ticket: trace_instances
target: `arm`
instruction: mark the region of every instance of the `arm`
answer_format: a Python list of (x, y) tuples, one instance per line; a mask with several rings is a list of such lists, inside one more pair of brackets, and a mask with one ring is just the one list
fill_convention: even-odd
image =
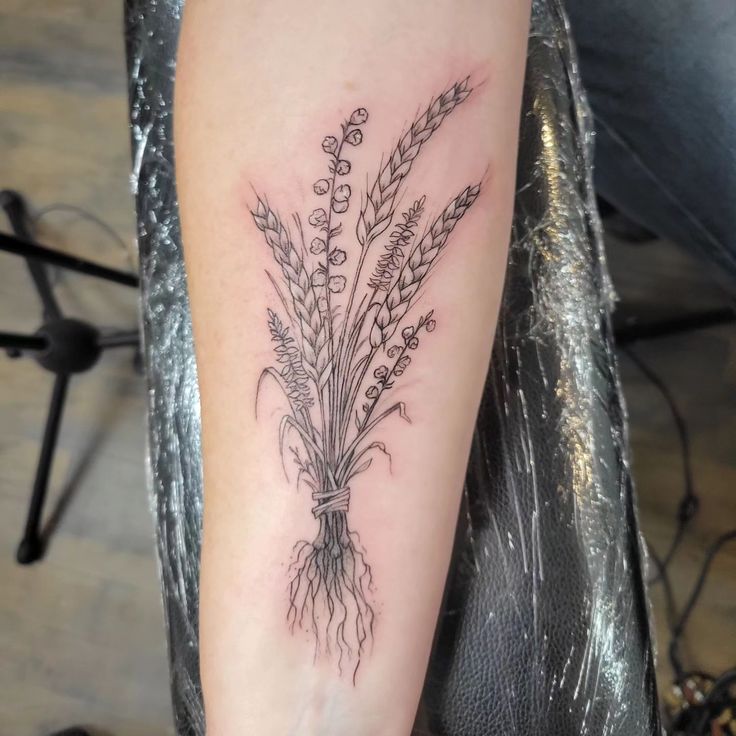
[(209, 735), (247, 734), (408, 735), (418, 701), (444, 583), (470, 441), (497, 315), (510, 228), (519, 109), (529, 3), (482, 0), (336, 2), (193, 0), (187, 5), (179, 53), (176, 100), (177, 175), (202, 399), (205, 505), (201, 590), (201, 664)]

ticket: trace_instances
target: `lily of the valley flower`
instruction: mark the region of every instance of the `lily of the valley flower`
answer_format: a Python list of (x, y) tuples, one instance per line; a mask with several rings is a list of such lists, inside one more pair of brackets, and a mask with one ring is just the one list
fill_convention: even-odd
[(350, 185), (344, 184), (337, 187), (334, 192), (333, 198), (337, 201), (345, 201), (349, 200), (351, 194), (351, 190)]
[(334, 191), (332, 205), (333, 211), (337, 213), (343, 213), (348, 210), (349, 199), (351, 195), (351, 189), (349, 185), (344, 184), (337, 187)]
[(325, 251), (325, 241), (321, 238), (315, 237), (311, 242), (310, 246), (310, 250), (314, 255), (318, 255)]
[(345, 262), (346, 258), (346, 252), (341, 249), (335, 249), (330, 252), (329, 258), (329, 262), (333, 265), (337, 266), (341, 265)]
[(338, 147), (338, 143), (337, 139), (333, 136), (327, 136), (323, 139), (322, 146), (323, 150), (328, 153), (332, 154), (336, 153)]
[(350, 144), (354, 146), (358, 145), (362, 142), (363, 138), (362, 132), (358, 129), (354, 129), (346, 136), (345, 141)]
[(366, 109), (361, 107), (355, 110), (352, 114), (350, 118), (350, 123), (353, 125), (360, 125), (364, 123), (368, 118), (368, 113)]
[(335, 276), (331, 276), (328, 283), (328, 287), (331, 292), (335, 293), (339, 293), (343, 291), (345, 287), (346, 283), (346, 278), (340, 274)]
[(310, 215), (308, 219), (309, 224), (313, 226), (321, 226), (327, 223), (327, 216), (325, 210), (321, 208), (317, 208)]
[(374, 371), (374, 376), (376, 379), (383, 380), (387, 377), (389, 372), (387, 366), (383, 365), (379, 365)]
[(315, 193), (319, 195), (325, 194), (329, 189), (329, 181), (326, 179), (321, 179), (314, 183), (313, 188)]

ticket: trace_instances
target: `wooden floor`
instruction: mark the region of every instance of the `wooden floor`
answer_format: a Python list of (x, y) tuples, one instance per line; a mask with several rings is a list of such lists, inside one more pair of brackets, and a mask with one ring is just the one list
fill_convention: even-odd
[[(680, 609), (688, 597), (703, 564), (705, 552), (720, 534), (736, 527), (736, 325), (732, 324), (637, 344), (631, 349), (668, 387), (684, 420), (690, 441), (694, 487), (701, 503), (670, 567), (675, 599)], [(620, 367), (629, 414), (634, 476), (638, 491), (641, 523), (646, 540), (661, 558), (672, 543), (676, 512), (684, 490), (683, 457), (674, 419), (660, 392), (625, 353), (620, 355)], [(610, 268), (621, 299), (618, 314), (659, 320), (724, 306), (728, 301), (705, 268), (667, 242), (636, 246), (610, 241), (608, 246)], [(718, 674), (736, 665), (736, 543), (730, 543), (716, 556), (698, 604), (688, 624), (682, 648), (684, 668)], [(666, 658), (670, 637), (662, 585), (651, 587), (659, 648), (658, 671), (661, 694), (672, 684), (672, 671)]]
[[(51, 485), (51, 508), (64, 496), (67, 502), (44, 562), (29, 568), (16, 566), (13, 555), (23, 521), (51, 384), (49, 375), (29, 359), (13, 361), (0, 354), (0, 736), (40, 736), (74, 724), (95, 726), (94, 733), (115, 736), (160, 736), (173, 733), (164, 632), (145, 473), (145, 391), (142, 377), (135, 373), (129, 348), (108, 353), (92, 371), (72, 380)], [(0, 188), (20, 189), (37, 209), (60, 201), (81, 206), (106, 220), (123, 237), (125, 248), (74, 214), (53, 211), (42, 218), (40, 236), (49, 243), (124, 269), (135, 261), (133, 204), (129, 190), (130, 150), (127, 125), (127, 96), (120, 2), (109, 0), (5, 0), (0, 5)], [(136, 291), (75, 275), (58, 274), (56, 291), (68, 312), (108, 328), (134, 328), (138, 319)], [(39, 324), (39, 307), (23, 264), (12, 256), (0, 254), (0, 330), (34, 330)]]
[[(172, 733), (163, 627), (145, 479), (144, 385), (132, 367), (130, 351), (107, 354), (93, 371), (73, 381), (52, 479), (51, 508), (62, 498), (62, 510), (46, 561), (29, 569), (17, 566), (12, 559), (23, 520), (50, 388), (50, 377), (29, 360), (0, 360), (0, 736), (38, 736), (78, 722), (95, 727), (95, 733), (119, 736), (156, 736)], [(0, 7), (0, 148), (2, 159), (0, 186), (21, 190), (37, 208), (60, 201), (84, 207), (107, 221), (125, 240), (125, 248), (73, 214), (55, 211), (42, 218), (40, 234), (48, 243), (124, 268), (133, 260), (133, 206), (128, 188), (129, 153), (120, 2), (109, 0), (5, 0)], [(699, 569), (706, 546), (722, 531), (736, 523), (736, 340), (732, 326), (661, 340), (637, 348), (639, 354), (668, 383), (686, 418), (692, 439), (694, 473), (702, 507), (670, 568), (677, 598), (682, 603)], [(661, 553), (667, 548), (682, 487), (682, 462), (672, 419), (659, 394), (625, 356), (622, 361), (643, 527), (648, 541)], [(664, 243), (642, 248), (612, 244), (611, 260), (626, 309), (647, 316), (722, 302), (722, 296), (688, 259)], [(719, 556), (688, 631), (686, 666), (719, 672), (736, 662), (736, 544)], [(70, 313), (109, 327), (132, 327), (138, 318), (135, 293), (83, 277), (58, 274), (57, 292)], [(0, 254), (0, 330), (33, 330), (39, 323), (39, 310), (23, 265), (12, 257)], [(659, 587), (652, 593), (660, 646), (665, 652), (668, 636)], [(658, 667), (662, 685), (672, 676), (663, 656)]]

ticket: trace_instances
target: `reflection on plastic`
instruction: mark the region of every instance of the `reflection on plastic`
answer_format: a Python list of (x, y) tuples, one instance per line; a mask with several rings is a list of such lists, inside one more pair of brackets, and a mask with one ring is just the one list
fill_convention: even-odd
[[(557, 0), (535, 0), (523, 110), (518, 191), (507, 281), (491, 368), (476, 431), (452, 569), (415, 733), (433, 736), (639, 736), (658, 733), (656, 698), (635, 506), (626, 450), (625, 424), (612, 348), (609, 312), (612, 300), (590, 181), (591, 128), (563, 15)], [(199, 402), (174, 183), (171, 109), (176, 45), (182, 2), (129, 0), (126, 9), (133, 147), (133, 185), (137, 199), (143, 290), (143, 313), (149, 386), (151, 484), (169, 640), (177, 734), (203, 736), (204, 720), (198, 672), (198, 582), (202, 497)]]

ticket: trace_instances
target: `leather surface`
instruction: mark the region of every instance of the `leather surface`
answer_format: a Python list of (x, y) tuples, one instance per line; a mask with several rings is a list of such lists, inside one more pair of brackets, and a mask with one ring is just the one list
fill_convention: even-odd
[(627, 455), (624, 415), (616, 371), (609, 314), (610, 292), (590, 184), (588, 112), (577, 88), (574, 62), (559, 6), (535, 4), (524, 95), (514, 232), (500, 323), (472, 450), (454, 560), (425, 691), (421, 733), (458, 736), (603, 735), (640, 736), (659, 733), (654, 673), (634, 497)]

